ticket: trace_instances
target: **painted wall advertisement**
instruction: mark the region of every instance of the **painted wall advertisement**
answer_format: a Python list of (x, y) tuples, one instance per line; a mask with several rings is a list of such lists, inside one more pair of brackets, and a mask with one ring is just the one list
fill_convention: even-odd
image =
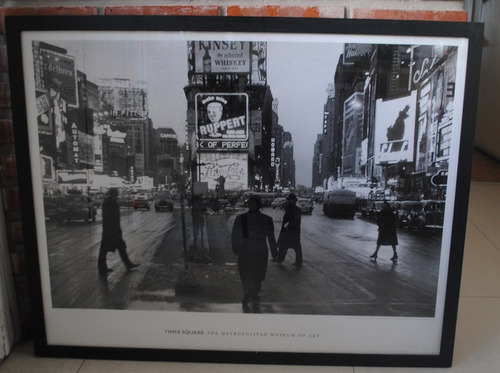
[(200, 157), (201, 164), (200, 169), (200, 182), (207, 182), (209, 190), (215, 190), (219, 176), (225, 177), (224, 190), (244, 190), (248, 189), (248, 155), (242, 153), (229, 156), (226, 156), (220, 153), (214, 153), (210, 154), (201, 154)]
[(250, 73), (250, 42), (246, 41), (193, 41), (194, 47), (193, 49), (195, 62), (195, 73), (241, 73), (246, 74)]
[(403, 98), (387, 101), (377, 100), (376, 105), (375, 128), (375, 159), (377, 164), (390, 164), (397, 163), (401, 161), (409, 162), (413, 162), (414, 144), (416, 101), (416, 91), (413, 91), (411, 95)]
[(203, 151), (212, 151), (216, 150), (229, 151), (248, 150), (248, 95), (245, 93), (223, 93), (219, 94), (211, 93), (200, 93), (195, 96), (196, 130), (196, 136), (198, 144), (198, 150)]

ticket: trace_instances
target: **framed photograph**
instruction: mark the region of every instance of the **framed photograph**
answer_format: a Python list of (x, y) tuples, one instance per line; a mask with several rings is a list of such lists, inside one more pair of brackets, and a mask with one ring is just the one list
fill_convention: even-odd
[(317, 365), (450, 366), (452, 359), (466, 223), (483, 26), (470, 23), (271, 18), (117, 16), (7, 17), (7, 38), (22, 214), (36, 350), (38, 355), (120, 359)]

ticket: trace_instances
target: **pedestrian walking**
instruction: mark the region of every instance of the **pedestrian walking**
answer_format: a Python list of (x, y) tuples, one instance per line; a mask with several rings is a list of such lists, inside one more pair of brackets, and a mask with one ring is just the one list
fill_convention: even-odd
[(204, 245), (203, 229), (205, 224), (205, 214), (207, 209), (203, 201), (202, 196), (198, 195), (193, 195), (191, 203), (192, 214), (193, 236), (193, 248), (198, 248), (198, 238), (200, 238), (200, 242), (202, 249)]
[(249, 211), (236, 217), (232, 230), (231, 239), (233, 253), (238, 256), (238, 269), (243, 288), (243, 297), (242, 304), (244, 312), (250, 312), (250, 308), (248, 304), (251, 300), (253, 312), (259, 312), (259, 295), (261, 290), (261, 286), (266, 276), (268, 260), (268, 251), (270, 250), (273, 258), (277, 257), (277, 249), (274, 232), (274, 225), (271, 217), (260, 212), (261, 202), (259, 196), (250, 196), (248, 200), (248, 205)]
[(300, 237), (301, 223), (301, 209), (296, 206), (297, 198), (294, 193), (290, 193), (286, 200), (285, 215), (284, 213), (282, 225), (277, 244), (278, 246), (278, 256), (273, 261), (281, 264), (284, 260), (290, 247), (295, 251), (295, 262), (292, 264), (296, 266), (301, 266), (303, 263), (302, 249)]
[(387, 202), (383, 203), (380, 213), (377, 219), (378, 229), (378, 236), (376, 248), (374, 253), (370, 257), (375, 260), (377, 259), (379, 250), (382, 245), (388, 245), (392, 246), (393, 251), (393, 255), (390, 260), (396, 262), (398, 258), (396, 247), (398, 244), (396, 223), (396, 217), (390, 206)]
[(98, 273), (105, 274), (113, 270), (107, 266), (106, 259), (107, 253), (116, 251), (118, 249), (119, 254), (124, 264), (129, 270), (138, 266), (139, 265), (130, 261), (126, 249), (126, 244), (122, 236), (122, 231), (120, 223), (120, 208), (117, 201), (118, 195), (118, 190), (112, 187), (109, 191), (109, 196), (104, 201), (102, 205), (102, 218), (103, 224), (101, 245), (100, 246), (98, 260)]

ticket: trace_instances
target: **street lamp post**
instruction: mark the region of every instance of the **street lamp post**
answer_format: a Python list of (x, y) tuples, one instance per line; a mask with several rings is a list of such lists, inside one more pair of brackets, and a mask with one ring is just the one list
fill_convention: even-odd
[(201, 291), (201, 287), (198, 283), (195, 275), (193, 271), (189, 269), (188, 262), (187, 244), (187, 240), (184, 199), (185, 199), (185, 184), (183, 168), (182, 164), (183, 162), (183, 158), (182, 155), (180, 159), (181, 163), (181, 183), (182, 183), (180, 200), (181, 208), (181, 221), (182, 225), (183, 245), (184, 267), (184, 271), (180, 273), (179, 278), (175, 286), (175, 291), (176, 295), (187, 295), (196, 293)]

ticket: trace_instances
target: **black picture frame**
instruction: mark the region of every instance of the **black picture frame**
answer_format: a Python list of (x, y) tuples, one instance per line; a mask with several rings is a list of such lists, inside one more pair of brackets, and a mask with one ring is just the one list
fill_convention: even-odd
[[(466, 225), (483, 30), (482, 25), (472, 23), (328, 19), (136, 16), (56, 16), (38, 17), (6, 17), (10, 81), (24, 240), (36, 355), (60, 357), (270, 364), (442, 367), (450, 366), (452, 362)], [(315, 39), (337, 37), (335, 43), (346, 45), (371, 44), (371, 51), (355, 55), (353, 60), (366, 57), (381, 45), (409, 46), (412, 54), (421, 45), (453, 47), (457, 54), (453, 80), (453, 113), (449, 113), (452, 131), (448, 153), (446, 172), (435, 174), (447, 177), (445, 192), (446, 210), (442, 229), (440, 257), (433, 316), (416, 315), (393, 317), (381, 314), (337, 315), (310, 314), (286, 315), (217, 313), (164, 312), (164, 316), (172, 316), (180, 326), (175, 326), (162, 316), (155, 325), (162, 336), (149, 339), (146, 331), (136, 339), (132, 338), (151, 315), (145, 310), (127, 310), (110, 307), (93, 316), (93, 310), (68, 307), (52, 307), (47, 301), (51, 294), (49, 259), (40, 244), (47, 240), (44, 218), (49, 207), (43, 204), (41, 182), (36, 175), (56, 181), (57, 162), (71, 164), (70, 160), (49, 159), (38, 151), (40, 133), (45, 131), (55, 138), (54, 103), (48, 104), (52, 114), (36, 127), (36, 119), (44, 112), (43, 105), (38, 110), (36, 100), (50, 100), (53, 92), (66, 105), (77, 104), (79, 93), (75, 66), (73, 91), (58, 90), (46, 82), (37, 83), (34, 74), (34, 39), (48, 44), (51, 40), (86, 40), (90, 31), (107, 40), (110, 31), (138, 36), (150, 32), (161, 38), (164, 33), (170, 33), (183, 40), (205, 40), (205, 36), (221, 35), (219, 40), (251, 40), (248, 35), (267, 42), (277, 37), (279, 41), (313, 43)], [(394, 345), (403, 345), (411, 340), (426, 344), (430, 341), (435, 347), (432, 353), (427, 351), (399, 350)], [(438, 332), (427, 341), (420, 334), (410, 335), (425, 320)], [(290, 341), (289, 334), (301, 334), (313, 348), (298, 347), (298, 341)], [(431, 68), (437, 68), (452, 51), (428, 53), (437, 57)], [(384, 347), (355, 347), (367, 339), (363, 333), (371, 334), (368, 341), (378, 340)], [(50, 53), (64, 61), (65, 48), (57, 45)], [(193, 315), (204, 319), (205, 327), (195, 326), (188, 327)], [(320, 330), (330, 336), (315, 345), (311, 339)], [(413, 114), (415, 125), (413, 157), (419, 136), (417, 114)], [(393, 91), (379, 105), (394, 98), (409, 97)], [(362, 333), (344, 345), (342, 340), (351, 333)], [(204, 79), (217, 74), (198, 74), (194, 64), (194, 77)], [(341, 331), (336, 337), (328, 325), (332, 321)], [(235, 333), (224, 340), (220, 334), (223, 329)], [(391, 332), (382, 333), (379, 328), (369, 329), (381, 323)], [(45, 90), (35, 97), (34, 85), (38, 88), (45, 83)], [(243, 105), (237, 95), (229, 98), (239, 107)], [(37, 161), (45, 165), (42, 174), (36, 170)], [(278, 332), (272, 339), (268, 334), (276, 324)], [(248, 138), (255, 123), (251, 123), (244, 134)], [(91, 329), (90, 335), (80, 339), (77, 335)], [(63, 335), (73, 327), (72, 338), (66, 339)], [(417, 58), (413, 55), (407, 62), (417, 64)], [(206, 334), (209, 328), (218, 335), (212, 337)], [(191, 334), (204, 331), (203, 339)], [(207, 158), (199, 158), (195, 163), (204, 164)], [(104, 324), (96, 319), (105, 313)], [(240, 71), (231, 69), (230, 74), (239, 75)], [(96, 330), (107, 334), (103, 340)], [(182, 39), (187, 33), (195, 39)], [(93, 261), (92, 275), (97, 276)], [(60, 157), (71, 158), (62, 151)], [(347, 330), (341, 330), (342, 324), (348, 325)], [(187, 51), (181, 56), (187, 62)], [(407, 330), (405, 326), (414, 322), (412, 327)]]

